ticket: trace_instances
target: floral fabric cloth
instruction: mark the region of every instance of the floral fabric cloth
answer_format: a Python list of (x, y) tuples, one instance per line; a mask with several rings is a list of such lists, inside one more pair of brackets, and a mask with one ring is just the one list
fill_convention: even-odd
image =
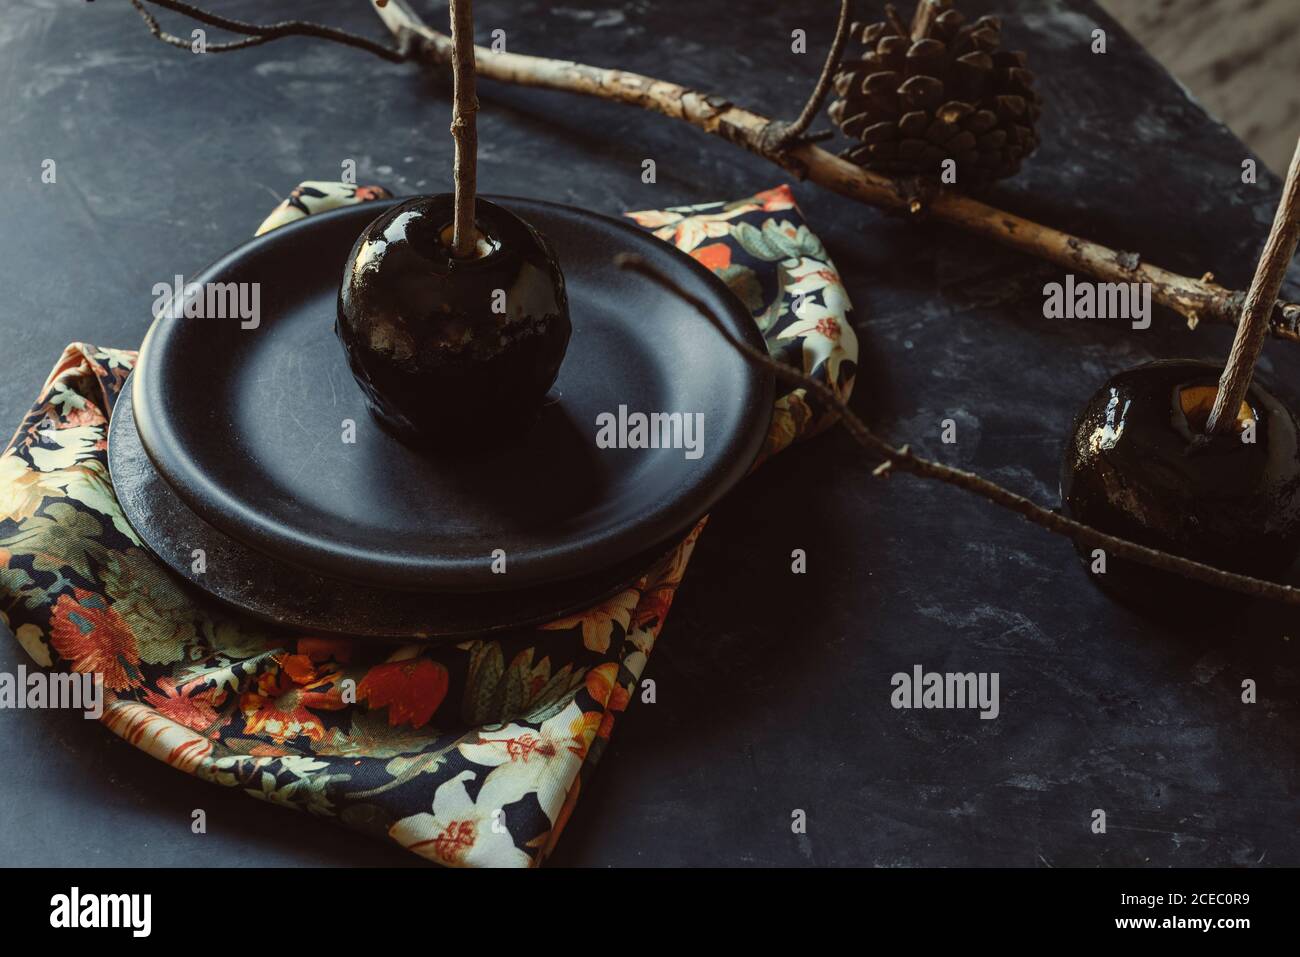
[[(551, 851), (610, 735), (614, 721), (638, 693), (639, 681), (706, 519), (625, 591), (588, 611), (538, 627), (435, 646), (305, 635), (289, 638), (176, 584), (142, 546), (117, 505), (106, 463), (106, 426), (136, 353), (75, 342), (60, 357), (34, 406), (0, 459), (0, 619), (35, 663), (50, 669), (102, 675), (105, 697), (103, 724), (132, 744), (188, 774), (373, 833), (443, 865), (532, 867)], [(633, 220), (712, 267), (751, 310), (773, 353), (823, 378), (845, 397), (851, 388), (857, 351), (843, 287), (819, 240), (806, 226), (786, 186), (736, 202), (632, 213)], [(305, 182), (264, 223), (259, 233), (317, 211), (389, 195), (381, 188)], [(828, 423), (798, 391), (780, 395), (764, 457)]]

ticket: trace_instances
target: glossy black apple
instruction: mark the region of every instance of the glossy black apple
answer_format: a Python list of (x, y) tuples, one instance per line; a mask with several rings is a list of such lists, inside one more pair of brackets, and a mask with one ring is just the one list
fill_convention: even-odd
[[(1293, 562), (1300, 547), (1300, 452), (1297, 447), (1297, 422), (1288, 408), (1255, 381), (1239, 411), (1235, 428), (1226, 434), (1205, 435), (1204, 426), (1215, 396), (1221, 367), (1187, 359), (1149, 363), (1114, 376), (1093, 396), (1076, 421), (1061, 468), (1061, 501), (1071, 516), (1100, 530), (1224, 569), (1267, 578), (1276, 578)], [(1120, 598), (1167, 616), (1226, 599), (1227, 594), (1166, 572), (1107, 556), (1106, 573), (1092, 575), (1096, 582)], [(1079, 547), (1080, 554), (1091, 571), (1094, 560), (1091, 547)]]
[(340, 289), (336, 329), (354, 374), (378, 420), (407, 441), (473, 436), (484, 438), (527, 421), (556, 379), (571, 332), (565, 284), (553, 247), (538, 231), (505, 208), (480, 198), (476, 202), (476, 224), (482, 236), (476, 257), (454, 258), (450, 247), (453, 195), (418, 197), (389, 209), (365, 229), (351, 250)]

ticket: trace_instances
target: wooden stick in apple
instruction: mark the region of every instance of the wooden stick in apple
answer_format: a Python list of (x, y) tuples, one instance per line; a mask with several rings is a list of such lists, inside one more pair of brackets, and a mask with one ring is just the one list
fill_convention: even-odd
[(1206, 424), (1208, 434), (1229, 432), (1236, 427), (1239, 409), (1250, 385), (1256, 363), (1268, 330), (1274, 302), (1300, 239), (1300, 142), (1298, 142), (1275, 217), (1244, 304), (1226, 366), (1220, 380), (1214, 405)]
[(477, 143), (476, 116), (479, 106), (476, 94), (475, 72), (476, 68), (473, 31), (472, 0), (450, 0), (451, 37), (454, 49), (453, 64), (454, 99), (451, 132), (455, 140), (454, 182), (455, 200), (452, 245), (453, 256), (467, 258), (476, 255), (478, 234), (475, 225), (476, 166)]

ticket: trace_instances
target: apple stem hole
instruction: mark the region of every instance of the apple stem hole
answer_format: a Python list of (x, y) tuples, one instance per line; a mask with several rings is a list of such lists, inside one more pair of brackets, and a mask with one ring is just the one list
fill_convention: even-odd
[[(1219, 391), (1217, 386), (1206, 385), (1183, 387), (1179, 393), (1180, 408), (1193, 432), (1207, 434), (1207, 423)], [(1240, 432), (1244, 430), (1248, 422), (1256, 418), (1254, 412), (1244, 399), (1239, 405), (1235, 422), (1236, 431)]]

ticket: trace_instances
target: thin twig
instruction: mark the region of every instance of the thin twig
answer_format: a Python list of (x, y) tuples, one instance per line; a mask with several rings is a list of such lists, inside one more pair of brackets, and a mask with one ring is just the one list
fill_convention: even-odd
[(1213, 408), (1206, 424), (1206, 433), (1227, 433), (1235, 428), (1239, 409), (1249, 387), (1268, 329), (1272, 303), (1275, 302), (1300, 238), (1300, 142), (1298, 142), (1284, 186), (1282, 196), (1247, 295), (1226, 366), (1221, 376)]
[(1105, 549), (1110, 554), (1209, 585), (1253, 596), (1300, 605), (1300, 588), (1230, 572), (1117, 537), (1055, 512), (976, 474), (915, 455), (907, 445), (897, 448), (875, 435), (834, 390), (821, 381), (745, 342), (723, 323), (710, 306), (635, 254), (619, 254), (614, 259), (619, 267), (639, 273), (667, 289), (698, 311), (733, 347), (751, 361), (771, 371), (779, 380), (806, 389), (819, 401), (839, 415), (842, 424), (857, 443), (883, 460), (873, 474), (884, 475), (898, 470), (959, 487), (1018, 514), (1049, 531), (1065, 536), (1082, 545)]
[[(147, 0), (156, 6), (185, 15), (199, 22), (245, 36), (243, 40), (205, 44), (205, 52), (224, 52), (251, 47), (290, 36), (301, 36), (322, 39), (361, 49), (393, 62), (402, 62), (408, 58), (404, 52), (340, 29), (310, 22), (296, 20), (265, 24), (254, 24), (214, 14), (181, 0)], [(145, 21), (151, 34), (163, 42), (185, 49), (192, 49), (192, 41), (166, 32), (152, 14), (143, 5), (142, 0), (129, 0)]]
[(455, 56), (453, 62), (454, 102), (451, 129), (455, 144), (454, 175), (454, 219), (452, 249), (456, 258), (467, 258), (473, 255), (477, 246), (477, 231), (475, 227), (476, 165), (477, 144), (476, 115), (479, 108), (475, 86), (475, 49), (473, 39), (472, 0), (450, 0), (451, 33)]
[(840, 12), (833, 41), (815, 88), (797, 119), (791, 124), (779, 126), (779, 131), (770, 148), (778, 152), (785, 151), (796, 142), (805, 139), (804, 135), (820, 111), (840, 62), (847, 41), (851, 0), (841, 0)]

